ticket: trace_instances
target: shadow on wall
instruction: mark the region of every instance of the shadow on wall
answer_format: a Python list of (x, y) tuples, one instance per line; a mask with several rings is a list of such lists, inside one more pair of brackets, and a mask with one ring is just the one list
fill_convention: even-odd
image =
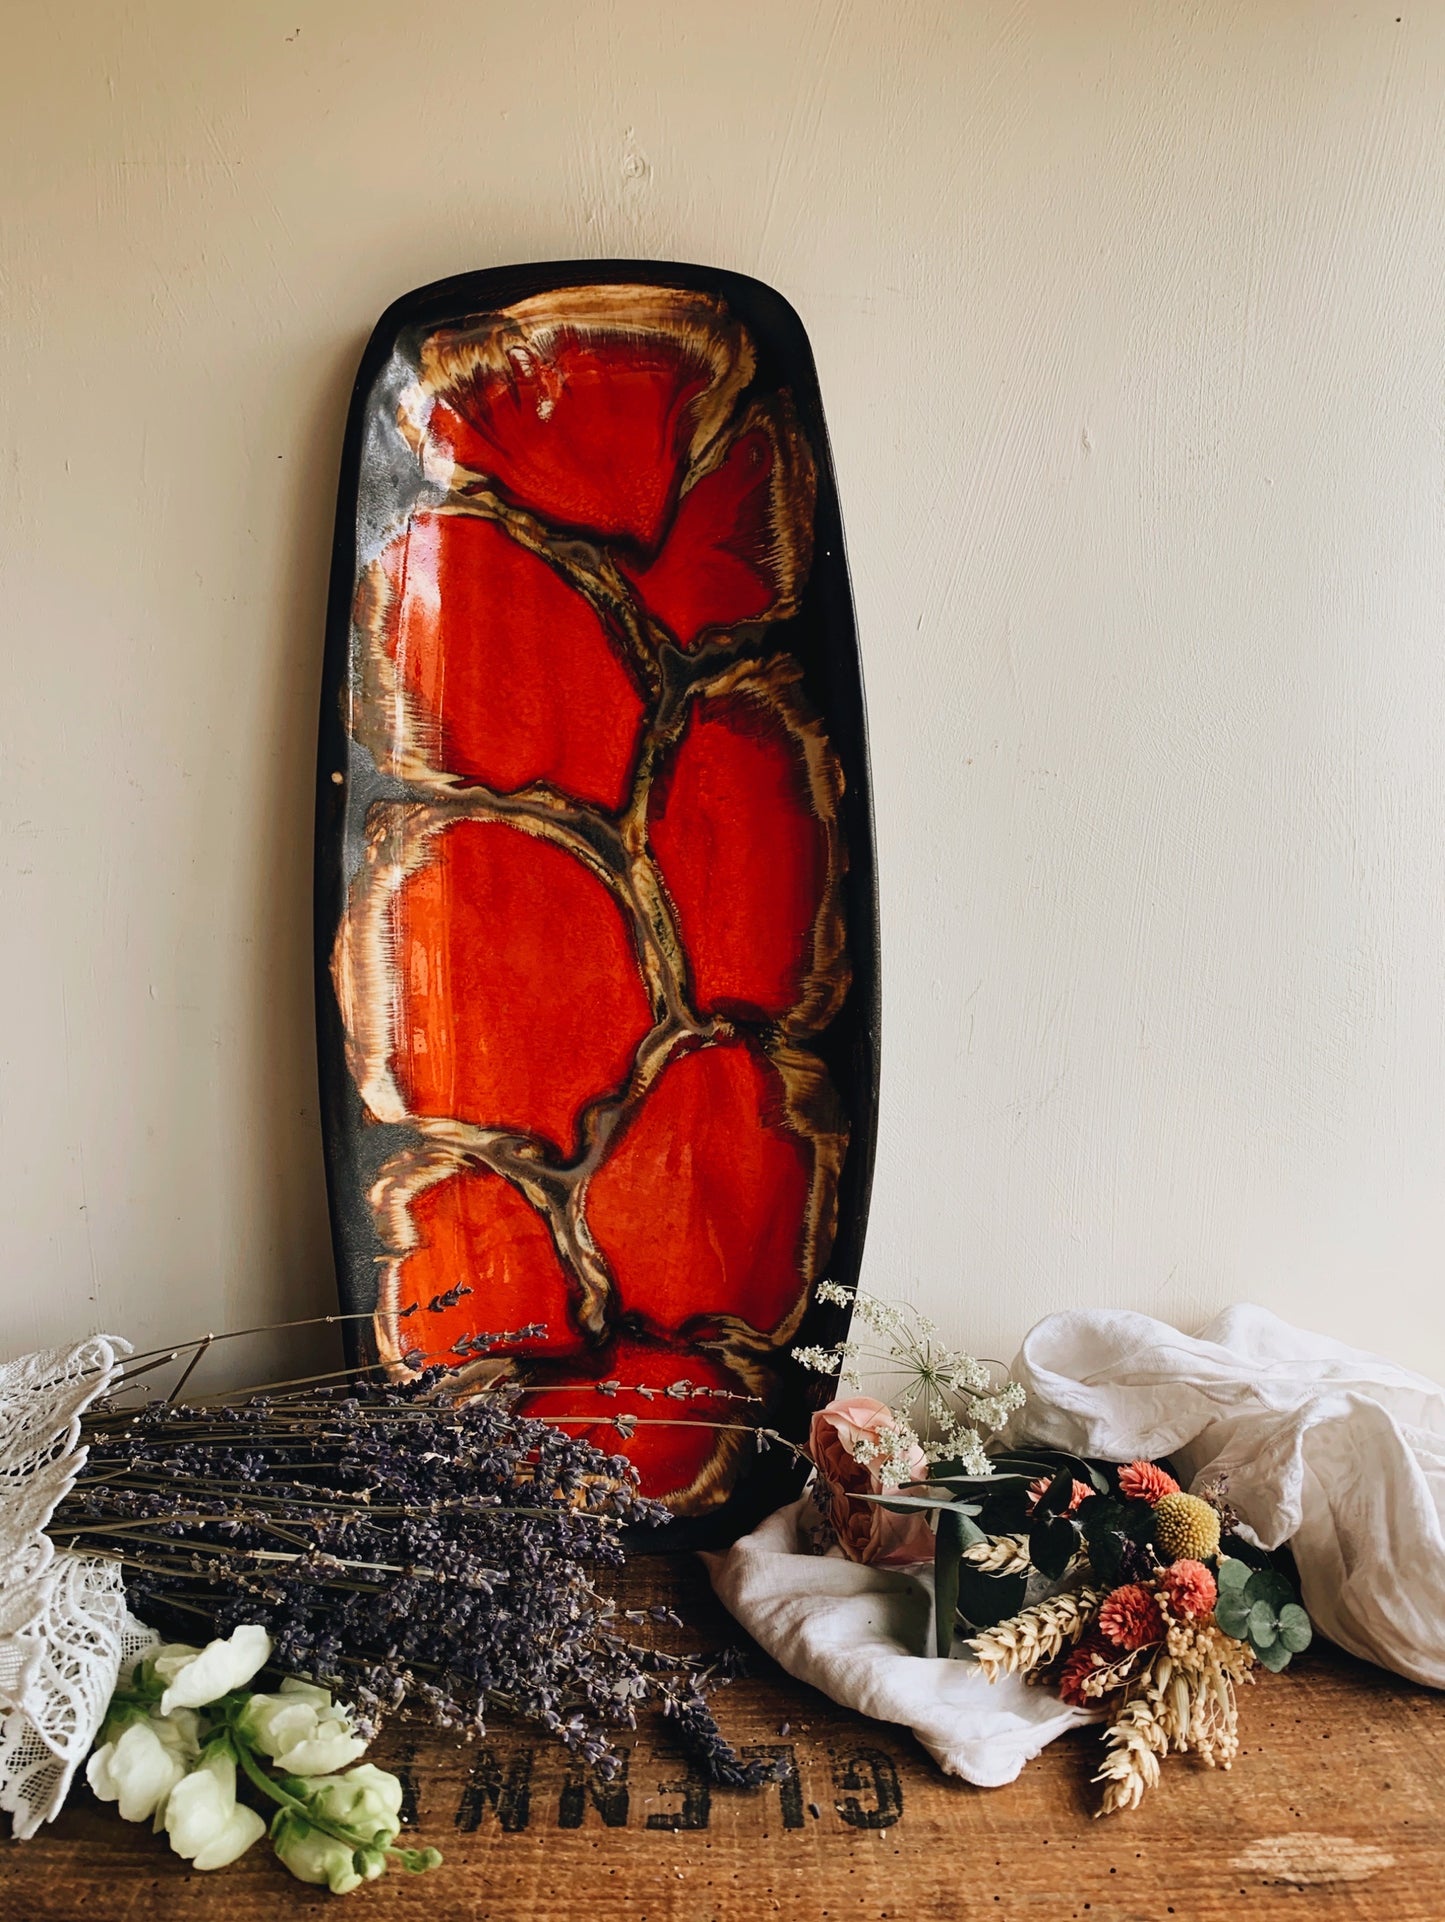
[[(363, 328), (332, 339), (279, 378), (271, 355), (265, 368), (237, 370), (236, 392), (276, 394), (274, 415), (249, 423), (254, 450), (239, 531), (279, 518), (284, 531), (256, 595), (254, 671), (271, 682), (256, 700), (257, 737), (248, 752), (262, 760), (253, 789), (261, 798), (233, 883), (248, 912), (241, 924), (248, 960), (236, 973), (241, 1001), (233, 1013), (249, 1043), (233, 1090), (241, 1111), (225, 1192), (233, 1245), (245, 1246), (248, 1259), (228, 1291), (225, 1322), (232, 1329), (332, 1313), (338, 1309), (322, 1158), (316, 1068), (312, 894), (316, 735), (325, 619), (340, 453), (349, 395), (368, 330)], [(235, 1342), (213, 1352), (192, 1377), (186, 1392), (312, 1374), (342, 1365), (340, 1330), (313, 1327)], [(234, 726), (232, 715), (215, 716), (218, 732)]]

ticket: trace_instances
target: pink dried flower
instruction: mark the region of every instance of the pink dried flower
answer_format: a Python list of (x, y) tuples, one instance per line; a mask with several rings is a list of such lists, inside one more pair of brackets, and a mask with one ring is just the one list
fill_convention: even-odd
[(1133, 1583), (1119, 1587), (1106, 1597), (1099, 1610), (1098, 1625), (1104, 1636), (1118, 1647), (1127, 1651), (1138, 1650), (1164, 1638), (1165, 1624), (1154, 1594), (1140, 1583)]
[[(828, 1489), (828, 1512), (840, 1547), (850, 1560), (866, 1564), (891, 1566), (932, 1559), (934, 1549), (933, 1537), (924, 1512), (892, 1513), (875, 1502), (853, 1499), (856, 1494), (883, 1494), (888, 1488), (880, 1458), (898, 1435), (897, 1417), (884, 1403), (858, 1393), (834, 1401), (812, 1417), (808, 1451)], [(924, 1480), (929, 1464), (921, 1448), (915, 1444), (908, 1448), (904, 1469), (911, 1480)]]
[(1094, 1699), (1083, 1693), (1083, 1683), (1095, 1670), (1104, 1666), (1113, 1658), (1113, 1652), (1103, 1637), (1096, 1632), (1090, 1632), (1073, 1650), (1062, 1665), (1057, 1678), (1058, 1691), (1062, 1700), (1072, 1706), (1089, 1707)]
[(1172, 1613), (1182, 1619), (1191, 1621), (1202, 1620), (1211, 1614), (1217, 1600), (1217, 1584), (1214, 1576), (1203, 1563), (1190, 1559), (1180, 1559), (1164, 1570), (1158, 1580)]
[[(1095, 1491), (1091, 1486), (1074, 1479), (1072, 1483), (1070, 1504), (1063, 1513), (1072, 1514), (1084, 1500), (1093, 1495)], [(1052, 1484), (1053, 1477), (1041, 1476), (1029, 1483), (1028, 1492), (1032, 1512)]]
[(1149, 1460), (1136, 1460), (1119, 1469), (1118, 1480), (1120, 1491), (1126, 1498), (1146, 1501), (1151, 1507), (1166, 1495), (1180, 1492), (1178, 1482), (1165, 1471)]

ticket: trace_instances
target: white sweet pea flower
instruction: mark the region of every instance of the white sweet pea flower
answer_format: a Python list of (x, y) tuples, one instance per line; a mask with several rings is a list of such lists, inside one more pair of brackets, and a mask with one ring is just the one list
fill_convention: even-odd
[(266, 1830), (266, 1824), (256, 1812), (236, 1801), (236, 1766), (234, 1757), (222, 1748), (212, 1748), (192, 1771), (171, 1790), (163, 1822), (173, 1850), (203, 1872), (220, 1868), (238, 1859)]
[(277, 1856), (294, 1876), (305, 1883), (328, 1886), (332, 1893), (345, 1894), (360, 1886), (363, 1881), (374, 1879), (386, 1870), (386, 1856), (379, 1850), (359, 1850), (309, 1826), (299, 1815), (283, 1823), (277, 1832), (274, 1844)]
[(163, 1685), (183, 1667), (198, 1657), (201, 1651), (196, 1646), (180, 1643), (166, 1643), (155, 1646), (138, 1662), (131, 1685), (142, 1689), (150, 1678), (159, 1680)]
[(128, 1721), (111, 1740), (96, 1749), (87, 1763), (86, 1778), (94, 1792), (101, 1801), (116, 1802), (122, 1819), (135, 1822), (162, 1816), (171, 1793), (198, 1757), (197, 1718), (192, 1710), (181, 1709), (171, 1718), (147, 1717)]
[(300, 1811), (289, 1812), (275, 1834), (275, 1851), (293, 1875), (304, 1882), (327, 1885), (333, 1893), (345, 1893), (385, 1872), (386, 1853), (399, 1832), (402, 1785), (396, 1776), (365, 1763), (344, 1774), (304, 1780), (300, 1790), (309, 1811), (332, 1827), (356, 1838), (353, 1846), (310, 1826)]
[(247, 1684), (270, 1657), (272, 1646), (267, 1630), (255, 1624), (238, 1626), (227, 1639), (212, 1640), (202, 1651), (183, 1644), (164, 1644), (151, 1658), (150, 1667), (165, 1689), (159, 1706), (163, 1715), (180, 1706), (200, 1708)]
[(365, 1842), (382, 1849), (391, 1846), (401, 1828), (402, 1782), (394, 1774), (364, 1763), (340, 1775), (308, 1779), (304, 1785), (305, 1799), (320, 1817), (332, 1825), (357, 1833)]
[(284, 1773), (306, 1776), (329, 1776), (346, 1768), (365, 1752), (366, 1741), (355, 1734), (346, 1705), (334, 1703), (328, 1690), (289, 1676), (283, 1681), (278, 1694), (253, 1693), (238, 1719), (238, 1732)]

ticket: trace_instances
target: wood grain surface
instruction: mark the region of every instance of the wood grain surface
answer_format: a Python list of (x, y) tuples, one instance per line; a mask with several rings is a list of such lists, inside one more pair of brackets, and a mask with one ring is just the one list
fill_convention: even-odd
[[(721, 1692), (718, 1714), (734, 1741), (781, 1757), (787, 1779), (756, 1792), (710, 1791), (652, 1722), (630, 1737), (626, 1780), (608, 1788), (531, 1730), (497, 1721), (485, 1743), (467, 1748), (415, 1724), (392, 1724), (373, 1752), (408, 1782), (417, 1839), (443, 1849), (445, 1867), (423, 1878), (394, 1874), (348, 1898), (345, 1914), (494, 1922), (756, 1922), (769, 1917), (1148, 1922), (1282, 1917), (1437, 1922), (1445, 1913), (1445, 1717), (1438, 1696), (1327, 1650), (1311, 1653), (1286, 1677), (1267, 1677), (1244, 1699), (1244, 1756), (1228, 1775), (1171, 1760), (1163, 1789), (1136, 1815), (1094, 1820), (1098, 1735), (1082, 1730), (1050, 1747), (1011, 1787), (984, 1792), (943, 1777), (909, 1735), (841, 1710), (757, 1657), (752, 1675)], [(329, 1913), (335, 1898), (292, 1881), (263, 1845), (223, 1873), (191, 1873), (146, 1827), (126, 1825), (79, 1788), (59, 1820), (33, 1841), (0, 1851), (0, 1916), (7, 1922), (94, 1922), (156, 1915), (247, 1922)], [(626, 1600), (663, 1597), (683, 1609), (688, 1646), (713, 1646), (734, 1636), (693, 1563), (651, 1561), (632, 1572)]]

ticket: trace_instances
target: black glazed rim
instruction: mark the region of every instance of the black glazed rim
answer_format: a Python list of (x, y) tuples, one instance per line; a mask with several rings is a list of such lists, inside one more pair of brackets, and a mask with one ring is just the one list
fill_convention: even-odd
[[(343, 445), (327, 613), (318, 744), (314, 884), (315, 974), (320, 1101), (330, 1217), (341, 1305), (348, 1312), (372, 1310), (380, 1248), (365, 1193), (376, 1167), (410, 1133), (404, 1126), (368, 1122), (345, 1062), (343, 1029), (328, 968), (346, 893), (348, 850), (358, 845), (366, 811), (375, 800), (406, 791), (402, 783), (385, 780), (345, 730), (344, 703), (350, 679), (352, 604), (358, 569), (358, 530), (368, 430), (379, 417), (379, 384), (399, 345), (416, 335), (541, 294), (575, 286), (627, 283), (702, 292), (720, 298), (751, 333), (757, 355), (757, 388), (789, 387), (817, 464), (814, 565), (798, 614), (781, 629), (803, 672), (803, 688), (822, 716), (846, 778), (840, 821), (850, 861), (842, 892), (853, 981), (841, 1010), (812, 1046), (828, 1067), (849, 1123), (850, 1139), (839, 1182), (837, 1236), (827, 1275), (850, 1287), (859, 1277), (876, 1149), (881, 1013), (876, 863), (862, 671), (833, 463), (812, 352), (801, 318), (779, 292), (751, 277), (699, 265), (630, 260), (585, 260), (512, 265), (454, 276), (407, 293), (385, 310), (364, 350), (353, 389)], [(744, 1462), (732, 1494), (716, 1512), (640, 1533), (633, 1546), (679, 1550), (731, 1540), (799, 1491), (804, 1469), (790, 1453), (773, 1447)], [(776, 1426), (795, 1441), (805, 1437), (810, 1411), (827, 1400), (831, 1384), (788, 1360), (781, 1369)], [(846, 1334), (849, 1311), (814, 1300), (796, 1340), (829, 1345)], [(349, 1365), (375, 1358), (362, 1323), (345, 1323)]]

